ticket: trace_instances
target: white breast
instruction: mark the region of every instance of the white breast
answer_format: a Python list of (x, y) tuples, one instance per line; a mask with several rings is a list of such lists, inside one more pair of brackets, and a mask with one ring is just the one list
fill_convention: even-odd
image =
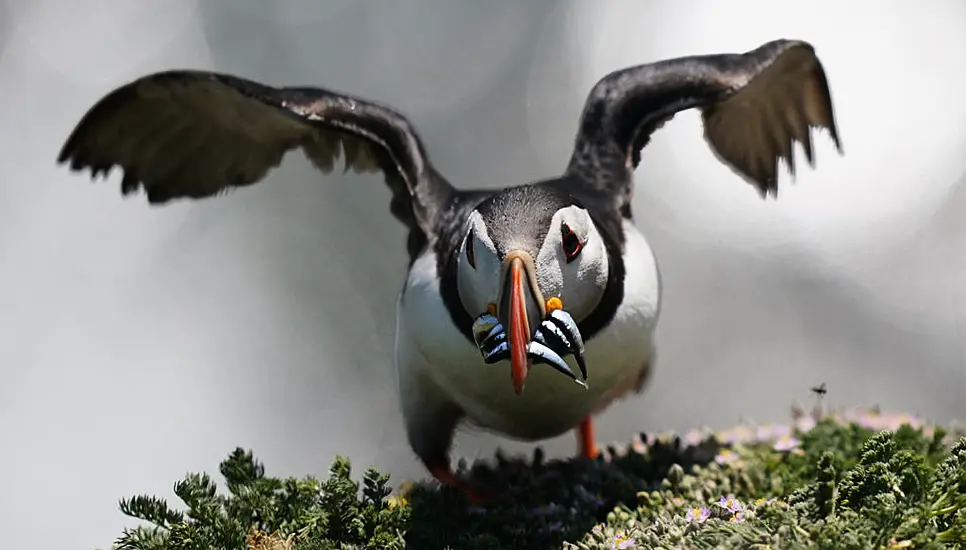
[[(545, 365), (535, 365), (528, 376), (524, 392), (518, 397), (513, 390), (508, 362), (486, 365), (476, 348), (454, 326), (440, 296), (434, 255), (427, 253), (414, 262), (401, 297), (397, 314), (396, 355), (395, 359), (398, 376), (422, 379), (427, 394), (445, 395), (465, 411), (466, 419), (479, 426), (521, 440), (539, 440), (557, 436), (575, 427), (583, 418), (604, 408), (611, 402), (636, 386), (649, 367), (653, 351), (653, 334), (660, 308), (660, 285), (656, 263), (649, 245), (633, 224), (624, 221), (626, 244), (623, 259), (626, 271), (623, 300), (610, 324), (586, 344), (589, 389), (585, 389)], [(406, 393), (421, 392), (419, 384), (403, 384)], [(403, 403), (420, 400), (422, 396), (402, 394)], [(579, 372), (571, 356), (566, 360), (575, 372)]]

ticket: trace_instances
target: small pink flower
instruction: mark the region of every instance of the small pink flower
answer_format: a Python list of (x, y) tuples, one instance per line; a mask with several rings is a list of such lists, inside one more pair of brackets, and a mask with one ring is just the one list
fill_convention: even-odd
[(707, 430), (695, 429), (685, 433), (682, 438), (682, 442), (687, 446), (696, 446), (701, 444), (708, 436)]
[(855, 423), (859, 425), (860, 427), (871, 430), (876, 430), (880, 429), (881, 422), (878, 415), (870, 414), (863, 414), (856, 419)]
[(764, 441), (776, 439), (791, 435), (791, 429), (789, 425), (767, 424), (758, 427), (756, 431), (756, 439), (759, 441)]
[(623, 550), (635, 548), (636, 538), (628, 536), (622, 532), (616, 536), (612, 542), (612, 550)]
[(786, 452), (791, 451), (797, 448), (801, 444), (800, 440), (792, 436), (785, 435), (779, 438), (775, 443), (773, 447), (776, 451), (782, 452)]
[(744, 510), (743, 506), (738, 500), (733, 497), (728, 497), (722, 496), (717, 503), (721, 507), (733, 513), (736, 513)]
[(716, 436), (721, 442), (728, 444), (733, 444), (746, 443), (752, 441), (756, 432), (747, 426), (737, 426), (737, 427), (719, 432)]
[(686, 520), (691, 523), (702, 524), (710, 517), (710, 510), (705, 507), (694, 507), (689, 509), (686, 515)]
[(730, 449), (722, 449), (715, 457), (715, 462), (720, 465), (724, 465), (732, 463), (738, 460), (739, 456), (736, 452)]
[(798, 432), (805, 433), (809, 431), (816, 426), (816, 420), (811, 416), (803, 416), (795, 421), (795, 427)]

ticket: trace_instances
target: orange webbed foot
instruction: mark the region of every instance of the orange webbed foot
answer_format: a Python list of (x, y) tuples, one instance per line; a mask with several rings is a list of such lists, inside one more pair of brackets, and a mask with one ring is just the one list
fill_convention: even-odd
[(463, 494), (468, 503), (476, 505), (480, 504), (484, 504), (493, 500), (498, 496), (498, 492), (494, 490), (488, 490), (480, 487), (456, 475), (452, 470), (449, 465), (444, 462), (442, 463), (427, 464), (427, 468), (432, 475), (436, 479), (442, 484), (453, 488)]

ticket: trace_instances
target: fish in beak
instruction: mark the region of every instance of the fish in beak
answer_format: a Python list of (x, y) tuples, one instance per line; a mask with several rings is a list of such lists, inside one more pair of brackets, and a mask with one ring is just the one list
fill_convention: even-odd
[(521, 394), (531, 365), (531, 360), (527, 352), (531, 338), (543, 320), (545, 313), (545, 302), (538, 286), (533, 258), (529, 253), (519, 250), (508, 252), (504, 258), (501, 271), (503, 283), (500, 293), (496, 315), (501, 324), (506, 328), (511, 367), (511, 376), (516, 394)]

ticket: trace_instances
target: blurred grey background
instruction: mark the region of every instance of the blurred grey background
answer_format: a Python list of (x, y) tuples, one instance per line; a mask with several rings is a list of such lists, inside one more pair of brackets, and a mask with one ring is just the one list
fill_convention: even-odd
[[(119, 196), (117, 175), (97, 186), (53, 163), (63, 140), (87, 108), (107, 91), (144, 73), (176, 67), (217, 69), (276, 84), (317, 84), (388, 102), (411, 116), (437, 165), (459, 186), (501, 186), (556, 174), (565, 167), (583, 98), (597, 78), (616, 68), (673, 56), (749, 49), (776, 37), (804, 38), (815, 44), (829, 77), (846, 155), (838, 157), (825, 135), (816, 135), (817, 170), (810, 171), (799, 151), (797, 183), (784, 176), (778, 201), (765, 201), (716, 160), (703, 142), (697, 113), (680, 114), (650, 144), (637, 175), (636, 216), (660, 259), (667, 291), (659, 331), (660, 361), (647, 393), (610, 409), (599, 421), (601, 440), (623, 440), (638, 431), (728, 425), (747, 417), (759, 422), (784, 421), (793, 400), (809, 400), (808, 387), (827, 381), (831, 405), (873, 405), (912, 412), (940, 421), (966, 417), (966, 107), (966, 2), (933, 0), (925, 9), (900, 1), (809, 2), (463, 1), (448, 0), (287, 2), (168, 0), (5, 0), (0, 15), (0, 362), (0, 519), (8, 548), (105, 548), (128, 522), (116, 509), (116, 498), (144, 491), (172, 497), (171, 484), (187, 471), (211, 470), (236, 445), (252, 448), (274, 475), (324, 474), (336, 453), (348, 454), (360, 470), (373, 463), (400, 478), (424, 475), (405, 445), (392, 382), (391, 361), (395, 298), (404, 276), (403, 231), (388, 215), (388, 193), (380, 177), (321, 177), (295, 154), (263, 184), (221, 199), (155, 208)], [(454, 454), (473, 459), (495, 448), (528, 449), (487, 435), (463, 433)], [(555, 455), (573, 451), (571, 435), (548, 443)]]

